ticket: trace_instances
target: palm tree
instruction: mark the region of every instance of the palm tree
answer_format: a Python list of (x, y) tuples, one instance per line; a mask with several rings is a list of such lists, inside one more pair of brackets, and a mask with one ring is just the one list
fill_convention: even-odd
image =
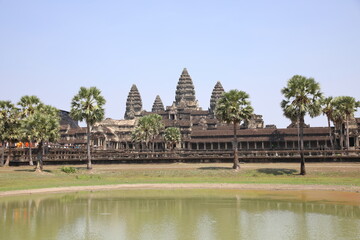
[[(19, 109), (18, 109), (9, 101), (0, 101), (0, 138), (2, 142), (3, 149), (2, 150), (2, 157), (1, 159), (0, 166), (9, 166), (12, 149), (12, 144), (18, 139), (19, 131)], [(9, 147), (7, 158), (5, 164), (4, 161), (5, 143), (7, 143)]]
[(333, 140), (332, 131), (330, 123), (332, 118), (333, 118), (334, 107), (333, 104), (333, 97), (329, 96), (331, 97), (324, 98), (322, 102), (322, 107), (323, 105), (322, 112), (325, 116), (326, 114), (328, 124), (329, 132), (330, 141), (331, 145), (331, 148), (334, 149), (334, 145)]
[(290, 116), (299, 118), (299, 128), (300, 132), (299, 136), (300, 140), (300, 147), (301, 163), (300, 174), (305, 176), (306, 172), (305, 168), (304, 147), (304, 143), (303, 136), (305, 121), (304, 123), (304, 118), (307, 113), (311, 117), (315, 117), (320, 115), (321, 111), (321, 106), (322, 94), (320, 91), (320, 85), (312, 78), (308, 78), (298, 75), (296, 75), (287, 81), (287, 86), (282, 89), (281, 92), (285, 98), (281, 103), (282, 108), (286, 117)]
[(29, 131), (30, 128), (32, 132), (32, 139), (38, 143), (38, 159), (36, 169), (34, 170), (42, 172), (43, 168), (43, 148), (45, 142), (53, 142), (59, 138), (60, 122), (59, 113), (57, 109), (51, 106), (47, 105), (40, 104), (29, 117), (25, 118), (22, 123), (22, 128), (27, 129), (24, 131)]
[(102, 95), (101, 97), (101, 91), (95, 87), (85, 88), (86, 87), (81, 87), (77, 95), (74, 96), (71, 103), (71, 110), (70, 115), (74, 120), (81, 121), (86, 121), (87, 145), (87, 157), (88, 161), (87, 165), (87, 169), (92, 169), (91, 159), (90, 144), (90, 139), (91, 129), (94, 124), (104, 119), (105, 111), (103, 107), (106, 101)]
[(149, 116), (151, 124), (152, 132), (151, 140), (152, 146), (152, 151), (154, 151), (154, 142), (157, 136), (159, 136), (160, 132), (163, 131), (164, 127), (164, 124), (162, 122), (162, 117), (160, 115), (156, 114), (150, 114)]
[(242, 122), (248, 121), (251, 117), (253, 113), (253, 109), (250, 104), (250, 101), (248, 100), (249, 96), (246, 92), (234, 89), (224, 93), (218, 101), (216, 105), (215, 113), (217, 118), (221, 121), (225, 122), (228, 124), (233, 124), (234, 136), (233, 146), (234, 154), (234, 160), (233, 169), (239, 169), (240, 167), (238, 157), (238, 148), (237, 131), (238, 125)]
[(144, 131), (144, 129), (138, 126), (132, 131), (131, 138), (133, 142), (135, 142), (139, 143), (142, 146), (145, 141), (145, 145), (147, 146), (147, 142), (149, 138), (148, 139), (147, 132), (148, 131)]
[(147, 148), (150, 149), (150, 148), (149, 144), (152, 143), (152, 150), (154, 150), (154, 141), (156, 137), (160, 134), (160, 132), (164, 127), (164, 126), (161, 121), (162, 121), (162, 117), (160, 115), (156, 114), (152, 114), (141, 117), (138, 121), (137, 126), (134, 130), (132, 134), (132, 137), (133, 141), (140, 142), (140, 143), (144, 142)]
[[(27, 118), (34, 114), (37, 108), (41, 103), (40, 99), (36, 96), (30, 96), (26, 95), (22, 97), (18, 103), (21, 107), (21, 114), (23, 119)], [(29, 165), (33, 165), (32, 154), (32, 147), (33, 129), (27, 129), (27, 131), (23, 131), (22, 131), (24, 139), (29, 142)], [(24, 130), (27, 128), (22, 128), (22, 130)]]
[(346, 131), (346, 147), (348, 150), (350, 146), (349, 135), (349, 122), (351, 118), (360, 106), (360, 102), (355, 100), (355, 98), (348, 96), (342, 96), (334, 98), (334, 102), (335, 110), (339, 116), (343, 119), (344, 119)]
[(180, 129), (175, 127), (170, 127), (165, 129), (164, 138), (164, 139), (168, 146), (171, 146), (171, 150), (173, 150), (175, 145), (181, 141), (181, 136)]

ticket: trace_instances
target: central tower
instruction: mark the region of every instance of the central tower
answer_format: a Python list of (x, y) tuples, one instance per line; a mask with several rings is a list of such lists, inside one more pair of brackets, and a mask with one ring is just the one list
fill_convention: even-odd
[(186, 109), (184, 108), (195, 110), (199, 109), (197, 99), (196, 101), (194, 86), (191, 78), (186, 68), (184, 68), (179, 79), (176, 90), (175, 101), (175, 106)]

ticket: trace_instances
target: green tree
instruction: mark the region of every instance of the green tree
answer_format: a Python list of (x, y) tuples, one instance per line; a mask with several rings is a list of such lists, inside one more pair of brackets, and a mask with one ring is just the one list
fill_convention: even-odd
[(37, 142), (38, 146), (38, 159), (37, 163), (36, 170), (41, 172), (43, 169), (43, 162), (44, 144), (47, 142), (51, 142), (56, 141), (59, 137), (60, 123), (60, 119), (58, 110), (52, 106), (40, 104), (40, 105), (36, 107), (33, 113), (28, 117), (24, 119), (21, 124), (21, 128), (25, 130), (22, 131), (28, 132), (31, 128), (32, 135), (32, 139)]
[[(36, 96), (32, 96), (26, 95), (22, 97), (21, 96), (20, 102), (19, 100), (18, 104), (21, 108), (21, 115), (22, 119), (24, 119), (28, 118), (35, 113), (35, 112), (41, 103), (40, 99)], [(23, 136), (21, 136), (24, 140), (29, 142), (29, 164), (33, 166), (32, 153), (32, 147), (34, 131), (31, 129), (22, 128), (21, 135)]]
[(87, 145), (87, 158), (88, 162), (87, 165), (87, 169), (92, 169), (91, 156), (90, 145), (91, 129), (93, 125), (97, 122), (104, 120), (105, 111), (103, 107), (106, 101), (102, 95), (101, 97), (101, 91), (95, 87), (85, 88), (86, 87), (81, 87), (77, 95), (74, 96), (71, 103), (71, 110), (70, 115), (74, 120), (81, 121), (86, 121)]
[(180, 129), (175, 127), (168, 127), (170, 128), (166, 128), (164, 134), (164, 139), (167, 145), (171, 147), (171, 151), (172, 149), (173, 151), (176, 144), (181, 142), (181, 136)]
[(346, 147), (348, 150), (350, 146), (349, 135), (349, 123), (351, 118), (360, 106), (360, 102), (355, 100), (355, 98), (348, 96), (341, 96), (335, 98), (333, 103), (334, 105), (336, 114), (339, 119), (343, 119), (345, 123), (346, 135)]
[(287, 86), (282, 89), (281, 92), (284, 95), (285, 99), (281, 102), (281, 106), (286, 117), (290, 116), (295, 117), (299, 120), (299, 128), (300, 132), (299, 136), (300, 140), (300, 147), (301, 163), (300, 174), (305, 176), (306, 172), (305, 168), (304, 145), (304, 141), (303, 136), (305, 121), (304, 123), (304, 118), (307, 113), (311, 117), (315, 117), (321, 115), (321, 108), (322, 94), (320, 90), (320, 85), (312, 78), (308, 78), (298, 75), (296, 75), (287, 81)]
[(333, 118), (334, 107), (333, 104), (333, 97), (329, 96), (331, 97), (324, 98), (322, 101), (322, 112), (325, 116), (326, 115), (328, 124), (329, 132), (329, 136), (332, 150), (333, 148), (334, 150), (333, 135), (332, 137), (331, 121)]
[(152, 149), (154, 152), (154, 142), (156, 138), (160, 135), (160, 132), (164, 130), (164, 124), (162, 122), (162, 117), (160, 115), (156, 114), (152, 114), (148, 116), (151, 118), (152, 134), (153, 132), (151, 139)]
[[(15, 107), (16, 106), (9, 101), (0, 101), (0, 140), (1, 138), (3, 148), (2, 149), (2, 156), (0, 164), (0, 166), (9, 166), (11, 156), (12, 152), (12, 146), (19, 136), (19, 123), (20, 125), (19, 109)], [(4, 158), (5, 146), (7, 142), (9, 149), (6, 161), (4, 164)]]
[(147, 149), (150, 149), (150, 143), (152, 143), (152, 150), (154, 150), (154, 141), (155, 139), (160, 133), (163, 130), (164, 126), (162, 123), (162, 118), (160, 115), (156, 114), (152, 114), (141, 117), (138, 121), (137, 126), (134, 130), (132, 134), (132, 137), (133, 141), (141, 143), (145, 143)]
[(237, 90), (230, 90), (229, 92), (225, 92), (222, 96), (218, 101), (216, 105), (215, 113), (217, 118), (221, 121), (225, 122), (228, 124), (233, 124), (234, 136), (233, 146), (234, 154), (234, 160), (233, 169), (239, 169), (240, 167), (238, 157), (238, 148), (237, 129), (240, 123), (248, 121), (251, 117), (253, 113), (253, 109), (251, 105), (250, 106), (249, 96), (246, 92)]

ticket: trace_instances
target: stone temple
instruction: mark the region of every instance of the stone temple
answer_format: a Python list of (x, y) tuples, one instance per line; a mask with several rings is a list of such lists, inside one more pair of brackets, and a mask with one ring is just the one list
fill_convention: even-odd
[[(219, 122), (216, 118), (214, 113), (217, 101), (225, 90), (219, 81), (215, 84), (209, 101), (210, 105), (207, 111), (201, 109), (196, 98), (195, 89), (192, 79), (186, 68), (184, 68), (179, 78), (175, 93), (175, 99), (170, 106), (165, 107), (159, 95), (156, 96), (151, 111), (147, 111), (142, 108), (142, 102), (141, 95), (136, 85), (132, 85), (126, 101), (126, 108), (124, 120), (116, 120), (108, 118), (103, 121), (96, 124), (92, 130), (92, 143), (99, 149), (114, 149), (126, 151), (140, 151), (141, 145), (133, 142), (131, 138), (131, 134), (135, 127), (139, 118), (146, 115), (155, 113), (162, 116), (164, 127), (178, 127), (181, 132), (181, 142), (176, 148), (180, 150), (232, 150), (233, 132), (232, 126)], [(275, 125), (265, 125), (261, 115), (253, 114), (251, 120), (241, 125), (238, 132), (239, 149), (248, 150), (270, 150), (275, 149), (294, 150), (298, 150), (298, 131), (296, 122), (291, 123), (288, 128), (277, 129)], [(304, 139), (305, 149), (326, 149), (330, 147), (329, 127), (311, 127), (306, 124), (304, 131)], [(61, 144), (82, 145), (86, 144), (85, 135), (85, 129), (79, 127), (75, 128), (68, 125), (63, 125), (61, 131)], [(352, 148), (359, 148), (359, 142), (360, 117), (352, 120), (350, 135), (350, 144)], [(155, 142), (155, 150), (160, 151), (165, 150), (165, 145), (163, 140), (160, 136)]]

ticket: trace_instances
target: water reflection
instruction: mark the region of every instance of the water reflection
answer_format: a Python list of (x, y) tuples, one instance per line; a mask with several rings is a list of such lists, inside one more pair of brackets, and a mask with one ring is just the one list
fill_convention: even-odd
[(87, 193), (61, 194), (6, 198), (0, 199), (0, 236), (7, 236), (3, 239), (54, 239), (58, 240), (73, 239), (182, 239), (300, 239), (356, 239), (360, 234), (360, 204), (345, 205), (340, 202), (336, 203), (330, 203), (323, 201), (303, 201), (312, 197), (306, 195), (295, 197), (288, 192), (284, 193), (279, 192), (273, 193), (257, 191), (201, 190), (190, 190), (164, 191), (154, 190), (144, 191), (132, 190), (126, 191)]

